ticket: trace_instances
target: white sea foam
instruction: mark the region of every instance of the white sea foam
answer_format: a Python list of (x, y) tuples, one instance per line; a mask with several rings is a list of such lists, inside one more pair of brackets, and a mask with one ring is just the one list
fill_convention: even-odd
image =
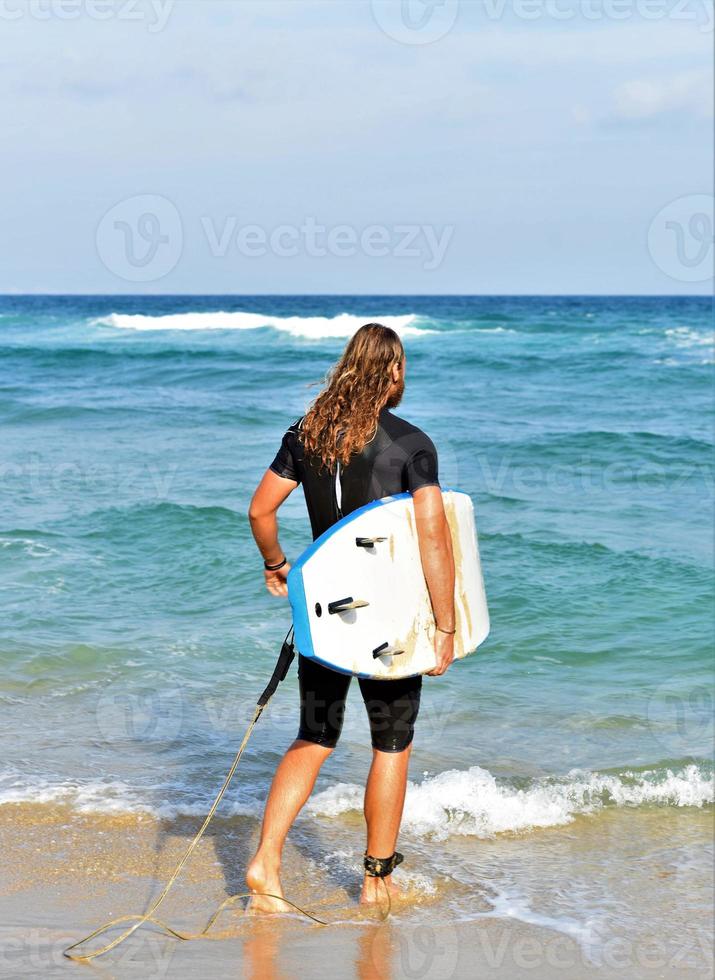
[[(65, 805), (79, 813), (116, 814), (134, 814), (169, 820), (182, 816), (204, 817), (212, 801), (208, 797), (189, 803), (180, 800), (156, 799), (157, 793), (143, 793), (141, 789), (118, 780), (91, 780), (84, 782), (68, 780), (54, 782), (38, 777), (25, 777), (16, 772), (6, 771), (0, 775), (0, 805), (25, 803)], [(220, 811), (222, 816), (251, 815), (258, 816), (260, 812), (256, 802), (225, 802)], [(171, 790), (164, 790), (166, 796), (171, 795)]]
[[(518, 832), (570, 823), (577, 814), (592, 813), (608, 805), (627, 806), (654, 804), (669, 806), (700, 806), (713, 802), (715, 789), (712, 777), (705, 776), (695, 764), (675, 772), (670, 770), (612, 775), (573, 770), (564, 778), (545, 777), (531, 781), (525, 788), (517, 788), (507, 781), (497, 779), (486, 770), (476, 766), (466, 770), (450, 770), (408, 787), (404, 818), (404, 828), (419, 837), (445, 838), (451, 835), (490, 837), (503, 832)], [(308, 811), (315, 815), (331, 817), (362, 808), (362, 787), (340, 783), (320, 793), (309, 802)]]
[(0, 547), (3, 549), (12, 549), (17, 550), (31, 557), (45, 557), (59, 554), (56, 550), (49, 547), (33, 539), (27, 538), (0, 538)]
[(712, 346), (715, 342), (715, 336), (712, 331), (698, 331), (688, 327), (680, 326), (681, 327), (671, 328), (665, 331), (666, 336), (672, 338), (676, 345), (680, 347), (707, 346)]
[[(701, 807), (715, 800), (714, 780), (693, 763), (679, 770), (657, 770), (637, 773), (603, 774), (574, 770), (563, 778), (547, 777), (532, 780), (523, 788), (517, 788), (508, 780), (498, 780), (485, 769), (449, 770), (408, 786), (404, 818), (404, 829), (421, 838), (442, 839), (452, 835), (488, 838), (500, 833), (517, 832), (567, 824), (580, 814), (594, 813), (606, 806), (627, 806), (654, 805), (680, 807)], [(169, 787), (151, 791), (116, 780), (60, 781), (54, 782), (13, 771), (0, 772), (0, 803), (52, 803), (66, 805), (79, 812), (144, 814), (162, 819), (205, 815), (212, 800), (207, 796), (188, 801), (186, 787), (176, 792)], [(314, 796), (306, 808), (306, 814), (331, 818), (362, 809), (364, 788), (355, 784), (340, 783)], [(225, 800), (220, 812), (225, 816), (260, 816), (261, 806), (254, 794), (244, 789), (240, 800)]]
[(469, 918), (510, 918), (557, 931), (570, 936), (578, 942), (587, 954), (594, 945), (598, 936), (600, 921), (596, 916), (591, 915), (582, 920), (569, 915), (549, 915), (534, 909), (529, 900), (514, 887), (493, 889), (493, 894), (488, 898), (492, 907), (490, 911), (473, 913)]
[[(250, 330), (269, 327), (299, 337), (311, 339), (348, 338), (368, 319), (345, 313), (332, 317), (303, 317), (299, 316), (281, 317), (249, 312), (187, 312), (187, 313), (158, 316), (136, 314), (132, 315), (115, 313), (92, 321), (94, 325), (105, 326), (123, 330), (148, 331)], [(405, 315), (380, 317), (379, 322), (393, 329), (401, 336), (418, 336), (438, 332), (413, 325), (418, 318), (414, 313)]]

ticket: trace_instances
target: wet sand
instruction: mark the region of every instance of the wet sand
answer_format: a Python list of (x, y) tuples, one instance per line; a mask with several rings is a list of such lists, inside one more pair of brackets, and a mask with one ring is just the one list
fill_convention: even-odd
[[(626, 935), (589, 956), (570, 935), (496, 914), (471, 921), (447, 921), (438, 894), (411, 905), (397, 905), (385, 923), (376, 912), (357, 906), (359, 878), (332, 876), (329, 869), (305, 868), (305, 857), (297, 846), (287, 845), (284, 875), (293, 900), (335, 924), (323, 928), (295, 915), (255, 917), (244, 915), (242, 904), (219, 919), (209, 938), (184, 943), (163, 936), (149, 925), (88, 968), (99, 977), (141, 977), (145, 980), (203, 977), (284, 978), (320, 975), (375, 980), (472, 978), (477, 975), (499, 978), (662, 977), (708, 977), (713, 975), (706, 946), (677, 958), (654, 942), (630, 942)], [(81, 968), (62, 957), (63, 949), (112, 917), (145, 910), (173, 870), (200, 821), (191, 817), (169, 822), (135, 814), (80, 814), (64, 806), (15, 804), (0, 806), (0, 976), (65, 977)], [(201, 930), (216, 907), (228, 896), (243, 890), (242, 869), (254, 842), (255, 820), (216, 820), (158, 915), (174, 927), (192, 934)]]

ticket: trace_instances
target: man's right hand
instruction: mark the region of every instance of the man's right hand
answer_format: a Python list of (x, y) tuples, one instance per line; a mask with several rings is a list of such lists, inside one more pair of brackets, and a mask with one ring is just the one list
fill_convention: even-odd
[(436, 661), (436, 665), (434, 669), (428, 672), (428, 676), (440, 676), (444, 674), (454, 660), (454, 635), (444, 633), (439, 630), (435, 631), (434, 646)]

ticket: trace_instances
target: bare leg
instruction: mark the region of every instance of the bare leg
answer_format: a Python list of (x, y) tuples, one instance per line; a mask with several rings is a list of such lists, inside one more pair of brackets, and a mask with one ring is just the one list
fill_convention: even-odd
[[(247, 870), (246, 881), (251, 891), (279, 896), (283, 895), (280, 878), (280, 865), (283, 846), (290, 827), (310, 795), (323, 763), (333, 750), (305, 740), (295, 740), (287, 750), (276, 771), (266, 804), (259, 847)], [(251, 902), (250, 912), (286, 912), (290, 907), (278, 900), (256, 896)]]
[[(401, 752), (384, 752), (373, 749), (373, 759), (366, 787), (364, 810), (367, 826), (367, 852), (372, 856), (382, 858), (391, 856), (395, 850), (403, 811), (411, 746)], [(379, 879), (365, 875), (361, 898), (361, 903), (372, 903), (380, 900), (381, 892), (384, 898), (384, 888)], [(389, 875), (383, 880), (392, 893), (398, 892)]]

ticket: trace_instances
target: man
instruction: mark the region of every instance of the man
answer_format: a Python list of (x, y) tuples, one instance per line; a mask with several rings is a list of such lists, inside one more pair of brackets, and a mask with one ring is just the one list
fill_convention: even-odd
[[(273, 595), (286, 596), (289, 565), (278, 540), (277, 510), (290, 493), (302, 482), (314, 539), (345, 515), (375, 499), (406, 491), (413, 495), (421, 558), (437, 627), (435, 637), (436, 666), (431, 675), (442, 675), (454, 659), (454, 565), (451, 540), (439, 486), (437, 452), (425, 433), (389, 411), (401, 402), (405, 386), (406, 357), (398, 334), (386, 327), (372, 322), (357, 330), (308, 413), (287, 430), (276, 458), (264, 476), (251, 502), (249, 516), (255, 540), (264, 558), (266, 586)], [(247, 869), (246, 882), (257, 895), (252, 901), (252, 911), (286, 911), (284, 903), (265, 895), (282, 896), (280, 869), (282, 849), (289, 829), (311, 793), (321, 767), (337, 743), (342, 726), (345, 701), (351, 679), (301, 655), (298, 668), (301, 704), (299, 733), (278, 766), (267, 801), (258, 851)], [(410, 750), (419, 707), (422, 676), (398, 680), (359, 680), (370, 723), (374, 756), (365, 791), (364, 809), (367, 826), (366, 872), (361, 897), (363, 904), (379, 901), (379, 877), (394, 892), (390, 874), (397, 861), (395, 850), (404, 803)]]

